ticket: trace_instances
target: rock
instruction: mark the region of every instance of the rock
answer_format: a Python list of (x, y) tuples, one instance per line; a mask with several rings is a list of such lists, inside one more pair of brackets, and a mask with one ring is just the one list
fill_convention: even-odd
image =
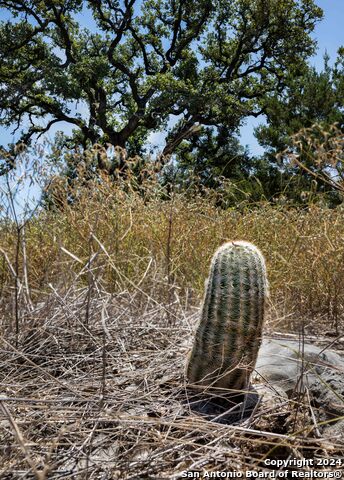
[[(261, 383), (282, 396), (292, 397), (297, 392), (304, 392), (307, 387), (312, 403), (316, 406), (319, 413), (318, 422), (330, 420), (344, 415), (344, 357), (335, 351), (307, 343), (302, 345), (297, 341), (286, 339), (264, 339), (258, 354), (253, 383)], [(327, 425), (333, 431), (344, 433), (344, 421), (340, 419), (335, 428), (332, 423)]]

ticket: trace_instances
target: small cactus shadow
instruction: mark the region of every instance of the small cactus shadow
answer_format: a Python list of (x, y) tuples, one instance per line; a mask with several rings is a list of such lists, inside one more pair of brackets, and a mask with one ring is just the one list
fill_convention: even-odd
[(203, 416), (209, 421), (229, 425), (238, 424), (252, 415), (258, 404), (260, 398), (257, 392), (251, 387), (249, 391), (247, 392), (230, 393), (226, 392), (220, 394), (217, 392), (212, 394), (210, 391), (205, 393), (204, 392), (200, 393), (188, 389), (188, 406), (192, 412), (197, 413)]

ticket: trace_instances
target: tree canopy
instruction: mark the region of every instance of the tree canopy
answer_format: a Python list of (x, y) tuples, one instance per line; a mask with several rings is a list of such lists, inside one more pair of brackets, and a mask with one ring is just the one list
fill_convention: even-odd
[[(73, 133), (66, 141), (67, 145), (85, 147), (96, 142), (134, 149), (137, 154), (142, 152), (150, 133), (164, 130), (168, 131), (163, 151), (164, 156), (173, 153), (183, 140), (195, 134), (204, 127), (221, 128), (235, 132), (245, 117), (264, 114), (268, 106), (266, 99), (277, 92), (283, 92), (291, 75), (300, 75), (307, 57), (314, 52), (315, 43), (309, 35), (323, 12), (310, 0), (202, 0), (195, 2), (184, 0), (66, 0), (0, 0), (0, 8), (8, 12), (11, 18), (0, 23), (0, 124), (21, 132), (20, 141), (29, 143), (61, 121), (73, 125)], [(167, 128), (170, 118), (176, 118), (171, 128)]]
[(324, 128), (336, 124), (339, 129), (344, 129), (344, 48), (340, 48), (333, 67), (329, 65), (330, 57), (326, 54), (324, 58), (324, 67), (322, 71), (310, 66), (306, 67), (303, 74), (297, 77), (291, 76), (286, 83), (286, 87), (283, 92), (274, 92), (266, 98), (266, 104), (265, 115), (268, 122), (259, 126), (256, 130), (256, 135), (260, 143), (273, 156), (290, 146), (293, 135), (302, 129), (308, 128), (317, 123), (322, 124)]
[[(295, 199), (304, 196), (305, 192), (324, 193), (328, 194), (333, 188), (333, 183), (324, 181), (324, 170), (334, 175), (334, 167), (327, 162), (319, 162), (319, 155), (327, 158), (327, 148), (333, 153), (333, 149), (325, 138), (334, 142), (339, 141), (342, 136), (344, 125), (344, 49), (340, 48), (334, 65), (330, 67), (330, 60), (327, 53), (324, 58), (324, 66), (321, 72), (311, 66), (306, 67), (303, 74), (297, 77), (290, 77), (283, 92), (279, 93), (275, 92), (266, 99), (266, 107), (265, 116), (267, 121), (256, 129), (256, 137), (265, 150), (265, 154), (261, 158), (262, 164), (268, 165), (271, 179), (275, 177), (280, 179), (280, 189), (288, 192), (288, 196)], [(330, 200), (331, 204), (340, 202), (342, 198), (332, 191)], [(290, 160), (292, 152), (297, 153), (298, 162)], [(276, 191), (271, 191), (274, 196)], [(277, 186), (278, 182), (272, 184)]]

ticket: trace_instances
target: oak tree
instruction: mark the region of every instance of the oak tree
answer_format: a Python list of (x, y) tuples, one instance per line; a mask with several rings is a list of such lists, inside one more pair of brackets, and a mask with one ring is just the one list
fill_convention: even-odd
[(65, 121), (73, 127), (73, 134), (68, 137), (68, 145), (85, 147), (96, 142), (134, 149), (139, 154), (152, 132), (167, 131), (162, 153), (167, 156), (173, 153), (183, 140), (197, 134), (200, 127), (223, 128), (235, 131), (247, 116), (258, 116), (265, 112), (267, 95), (284, 90), (287, 77), (298, 74), (308, 56), (314, 52), (315, 43), (309, 36), (323, 12), (310, 0), (200, 0), (196, 2), (185, 0), (0, 0), (0, 10), (7, 15), (0, 25), (0, 125), (20, 132), (19, 142), (31, 143), (55, 125)]

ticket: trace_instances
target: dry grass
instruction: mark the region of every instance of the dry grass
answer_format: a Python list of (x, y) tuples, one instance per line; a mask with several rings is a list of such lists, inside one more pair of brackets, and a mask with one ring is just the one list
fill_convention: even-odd
[(337, 436), (317, 438), (321, 426), (314, 423), (308, 402), (280, 401), (271, 406), (263, 403), (254, 416), (238, 426), (211, 423), (190, 411), (183, 373), (186, 353), (190, 345), (197, 310), (184, 308), (177, 294), (168, 308), (138, 288), (131, 294), (125, 291), (112, 295), (103, 290), (96, 281), (90, 303), (88, 288), (71, 288), (64, 294), (53, 291), (27, 315), (16, 348), (13, 338), (1, 338), (1, 358), (0, 475), (2, 479), (27, 478), (149, 479), (180, 478), (183, 471), (259, 471), (264, 469), (264, 459), (295, 458), (340, 458), (344, 451), (343, 443)]
[[(173, 193), (168, 200), (162, 200), (157, 184), (148, 180), (143, 188), (144, 194), (134, 191), (130, 182), (115, 186), (104, 178), (83, 190), (76, 188), (73, 192), (79, 199), (73, 207), (65, 203), (61, 211), (43, 212), (33, 217), (25, 226), (25, 252), (22, 231), (19, 240), (14, 224), (4, 223), (0, 226), (0, 278), (2, 301), (6, 308), (12, 302), (17, 270), (17, 279), (21, 284), (19, 300), (25, 303), (29, 294), (36, 302), (44, 292), (49, 292), (49, 283), (59, 290), (67, 289), (71, 282), (77, 281), (82, 287), (93, 282), (86, 264), (91, 263), (91, 270), (106, 290), (115, 293), (138, 285), (143, 289), (153, 289), (153, 297), (168, 303), (175, 290), (194, 305), (198, 305), (212, 254), (219, 245), (231, 239), (245, 239), (259, 246), (267, 259), (274, 319), (283, 319), (280, 323), (274, 324), (274, 328), (297, 332), (300, 327), (300, 318), (311, 332), (316, 328), (338, 335), (343, 326), (344, 284), (344, 222), (342, 209), (331, 210), (310, 205), (303, 210), (263, 204), (251, 210), (223, 210), (216, 207), (213, 197), (189, 196), (185, 193)], [(6, 325), (11, 328), (11, 315), (7, 315)]]
[(265, 330), (340, 334), (343, 328), (344, 268), (344, 223), (341, 211), (313, 207), (300, 211), (262, 205), (250, 211), (219, 210), (212, 197), (198, 197), (176, 192), (167, 200), (162, 200), (156, 184), (148, 182), (139, 195), (128, 182), (114, 186), (104, 178), (87, 190), (75, 189), (79, 201), (72, 207), (62, 200), (60, 210), (40, 213), (25, 224), (25, 236), (10, 223), (2, 223), (0, 231), (1, 344), (0, 397), (0, 477), (4, 479), (31, 478), (130, 479), (179, 478), (184, 470), (240, 471), (264, 469), (264, 458), (322, 458), (343, 456), (344, 447), (341, 439), (321, 436), (322, 425), (317, 425), (310, 402), (280, 401), (272, 407), (263, 403), (252, 417), (237, 427), (212, 423), (190, 411), (184, 377), (184, 368), (210, 258), (217, 246), (228, 239), (241, 238), (256, 243), (266, 256), (271, 287), (271, 307)]

